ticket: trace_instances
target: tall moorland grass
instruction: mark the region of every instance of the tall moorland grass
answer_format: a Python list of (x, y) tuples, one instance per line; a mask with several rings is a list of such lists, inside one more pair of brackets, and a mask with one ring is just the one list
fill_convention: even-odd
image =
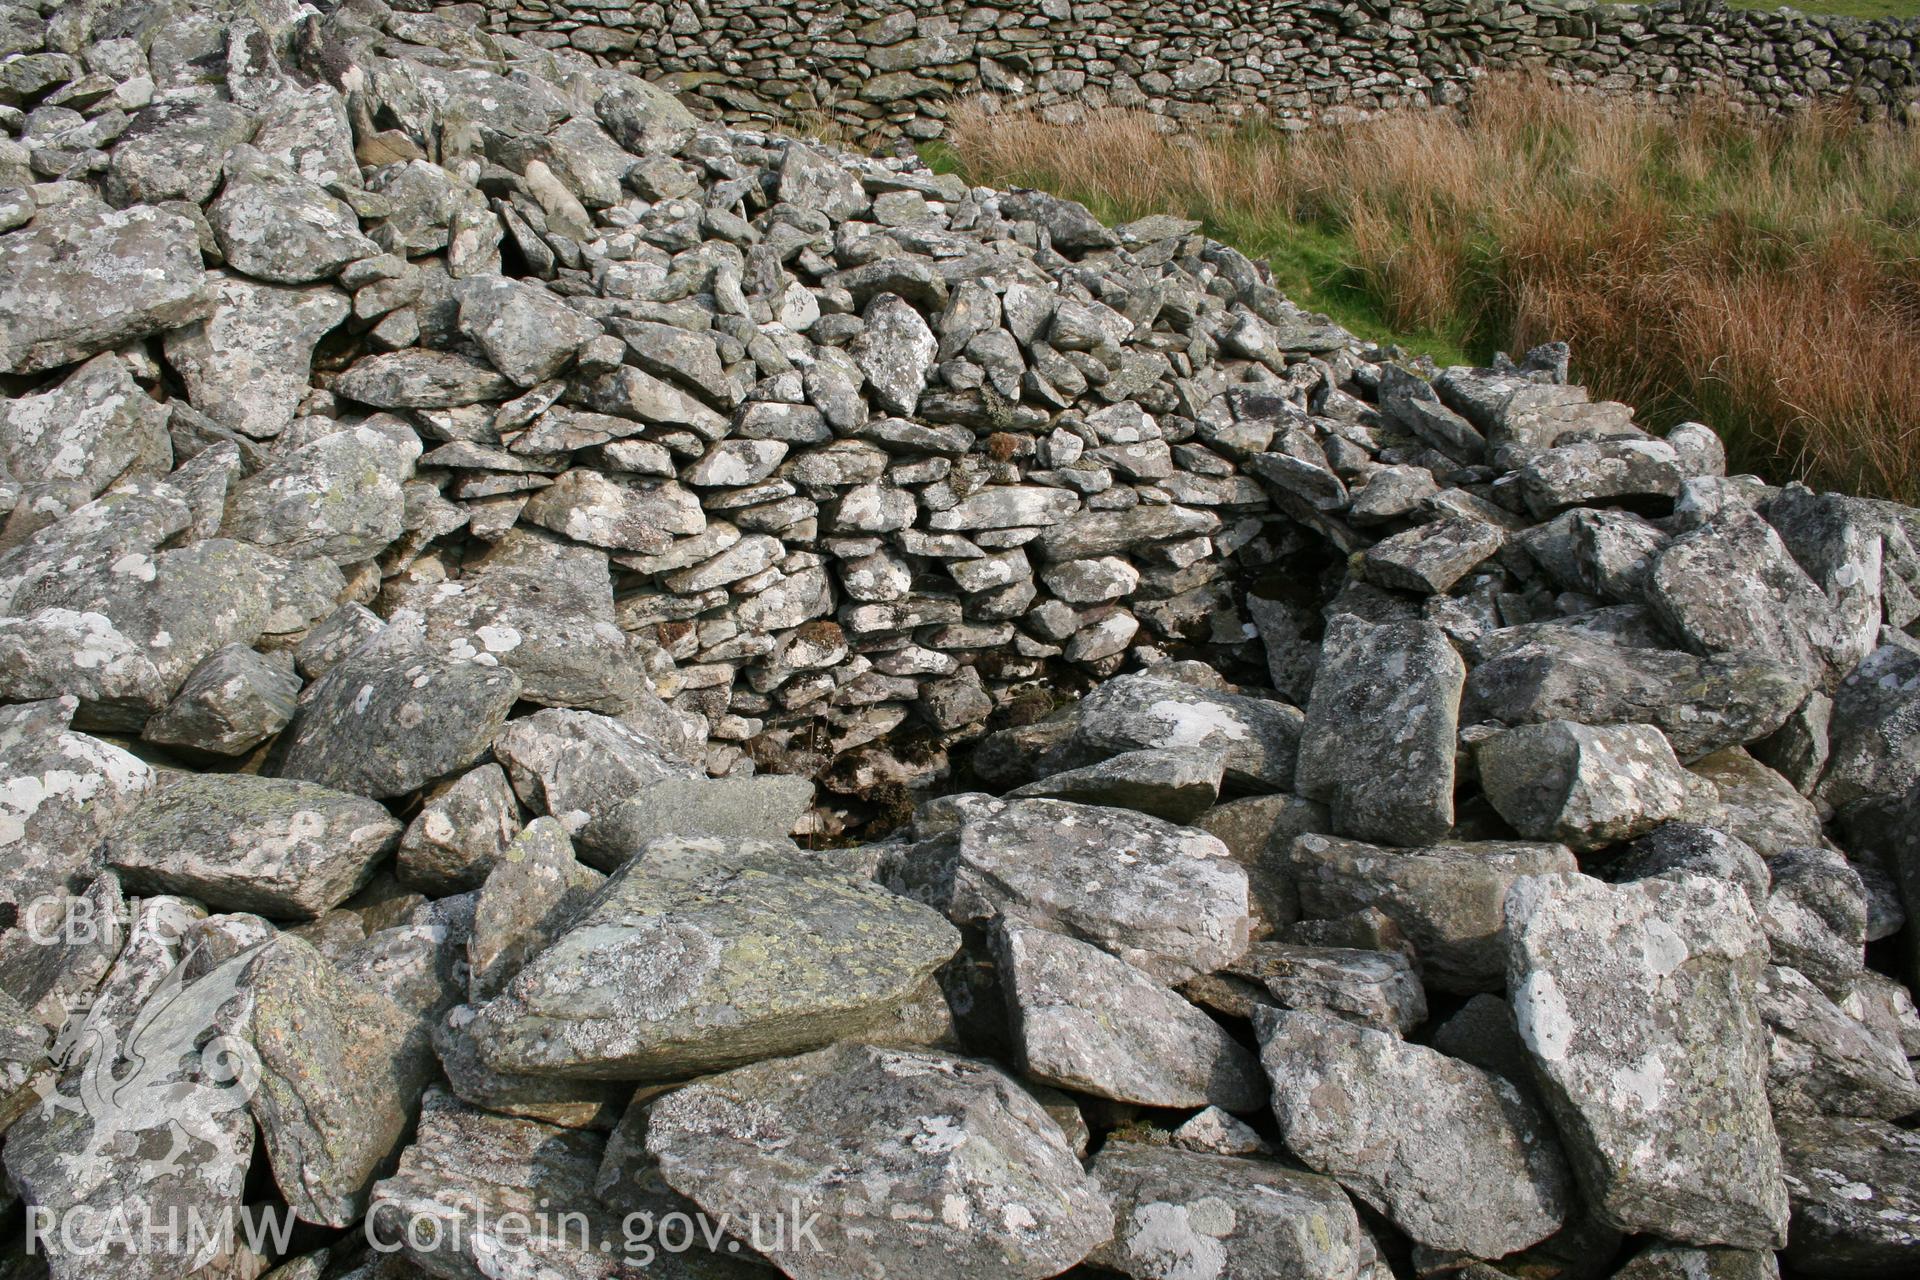
[(1654, 427), (1696, 417), (1722, 430), (1739, 466), (1772, 477), (1920, 502), (1920, 130), (1864, 125), (1840, 108), (1758, 123), (1703, 97), (1677, 109), (1596, 97), (1531, 77), (1489, 78), (1462, 113), (1409, 113), (1295, 134), (1251, 127), (1201, 137), (1165, 134), (1151, 116), (1113, 111), (1067, 127), (971, 107), (958, 111), (948, 138), (955, 163), (976, 182), (1044, 188), (1082, 201), (1111, 221), (1173, 210), (1204, 220), (1212, 233), (1274, 263), (1278, 279), (1366, 335), (1447, 354), (1516, 350), (1553, 337), (1572, 342), (1579, 374), (1599, 394), (1634, 404)]

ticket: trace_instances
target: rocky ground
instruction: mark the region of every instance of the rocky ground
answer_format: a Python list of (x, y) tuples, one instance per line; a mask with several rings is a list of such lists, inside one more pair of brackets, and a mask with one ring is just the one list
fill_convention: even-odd
[[(1920, 512), (1725, 475), (1718, 438), (1695, 423), (1657, 437), (1568, 382), (1564, 347), (1485, 369), (1423, 369), (1292, 308), (1250, 262), (1170, 218), (1105, 229), (1075, 205), (700, 122), (645, 81), (372, 1), (315, 7), (220, 0), (0, 4), (0, 705), (0, 1275), (143, 1279), (661, 1276), (1250, 1278), (1911, 1276), (1920, 1262), (1919, 1014), (1920, 855)], [(224, 1231), (267, 1214), (291, 1228), (276, 1239)]]

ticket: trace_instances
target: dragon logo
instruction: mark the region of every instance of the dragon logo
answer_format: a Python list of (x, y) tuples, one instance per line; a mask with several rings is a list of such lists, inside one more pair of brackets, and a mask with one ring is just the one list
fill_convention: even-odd
[[(92, 1123), (85, 1143), (61, 1156), (68, 1173), (77, 1177), (100, 1162), (134, 1160), (133, 1184), (142, 1186), (176, 1171), (198, 1141), (225, 1156), (208, 1167), (243, 1170), (249, 1132), (222, 1117), (247, 1105), (260, 1083), (261, 1065), (255, 1048), (242, 1037), (218, 1033), (221, 1009), (239, 993), (239, 982), (254, 957), (252, 950), (234, 956), (189, 984), (186, 973), (199, 967), (199, 948), (174, 965), (121, 1032), (100, 1008), (72, 1017), (53, 1048), (57, 1070), (36, 1085), (44, 1109), (77, 1114)], [(139, 1155), (142, 1137), (164, 1130), (172, 1137), (168, 1149), (158, 1157)]]

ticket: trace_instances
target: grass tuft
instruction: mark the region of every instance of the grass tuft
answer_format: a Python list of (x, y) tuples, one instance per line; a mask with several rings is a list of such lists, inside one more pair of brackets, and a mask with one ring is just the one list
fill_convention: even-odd
[(1649, 426), (1699, 418), (1722, 431), (1738, 466), (1772, 477), (1920, 502), (1920, 130), (1862, 125), (1840, 107), (1759, 123), (1704, 98), (1675, 109), (1593, 96), (1527, 76), (1490, 77), (1463, 113), (1398, 113), (1371, 122), (1290, 133), (1253, 125), (1202, 137), (1166, 133), (1156, 117), (1111, 111), (1067, 127), (970, 106), (957, 111), (941, 163), (983, 184), (1039, 187), (1082, 201), (1109, 222), (1169, 211), (1201, 219), (1211, 234), (1272, 263), (1277, 286), (1363, 335), (1455, 363), (1562, 337), (1572, 342), (1579, 376), (1601, 395), (1636, 405)]

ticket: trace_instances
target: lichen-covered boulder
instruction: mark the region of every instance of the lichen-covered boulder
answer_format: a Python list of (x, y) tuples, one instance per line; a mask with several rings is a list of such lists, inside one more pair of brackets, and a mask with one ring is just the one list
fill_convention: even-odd
[[(1423, 1245), (1499, 1258), (1540, 1241), (1559, 1229), (1572, 1209), (1572, 1182), (1548, 1118), (1510, 1082), (1433, 1050), (1319, 1012), (1261, 1010), (1255, 1017), (1282, 1142), (1295, 1157), (1337, 1181)], [(1472, 1196), (1458, 1194), (1465, 1184), (1475, 1188)]]
[(41, 214), (29, 228), (0, 238), (0, 373), (34, 373), (52, 369), (206, 316), (214, 304), (194, 224), (179, 213), (147, 205), (113, 211), (84, 206)]
[(1295, 838), (1287, 858), (1305, 914), (1328, 919), (1367, 908), (1377, 908), (1395, 922), (1417, 948), (1426, 985), (1449, 991), (1499, 990), (1505, 977), (1504, 908), (1508, 888), (1521, 876), (1577, 871), (1577, 862), (1565, 845), (1515, 842), (1470, 842), (1401, 850), (1310, 834)]
[(943, 909), (956, 923), (985, 925), (997, 923), (1050, 930), (1089, 941), (1159, 981), (1174, 982), (1219, 968), (1246, 950), (1249, 927), (1246, 874), (1214, 837), (1129, 811), (1044, 800), (993, 801), (983, 797), (963, 798), (960, 826), (952, 841), (935, 841), (908, 853), (901, 887)]
[(937, 1053), (896, 1051), (848, 1043), (797, 1058), (769, 1060), (699, 1081), (649, 1104), (646, 1144), (667, 1182), (711, 1215), (798, 1214), (814, 1231), (764, 1250), (768, 1258), (796, 1280), (876, 1280), (937, 1274), (957, 1280), (1038, 1280), (1072, 1267), (1111, 1235), (1114, 1225), (1108, 1200), (1068, 1148), (1057, 1125), (1025, 1089), (987, 1063)]
[(1787, 1200), (1766, 1089), (1768, 1054), (1755, 986), (1769, 954), (1747, 895), (1734, 885), (1693, 875), (1657, 877), (1612, 887), (1579, 874), (1523, 878), (1510, 892), (1507, 905), (1508, 979), (1516, 1020), (1583, 1187), (1598, 1215), (1623, 1231), (1649, 1231), (1692, 1244), (1778, 1249), (1785, 1237)]
[(1011, 1036), (1025, 1077), (1082, 1093), (1150, 1106), (1216, 1106), (1235, 1111), (1256, 1110), (1266, 1099), (1265, 1083), (1254, 1056), (1198, 1009), (1123, 962), (1089, 944), (1040, 930), (1007, 928), (998, 935), (996, 952), (1011, 1020)]
[(414, 1019), (383, 995), (343, 975), (313, 947), (282, 933), (256, 953), (243, 979), (252, 1008), (247, 1034), (260, 1063), (259, 1083), (250, 1101), (275, 1180), (288, 1204), (303, 1221), (338, 1227), (350, 1225), (366, 1211), (372, 1184), (398, 1151), (433, 1069), (430, 1046)]
[(313, 351), (322, 338), (350, 315), (350, 299), (329, 286), (294, 288), (263, 284), (226, 272), (214, 276), (212, 311), (201, 321), (168, 331), (164, 342), (167, 363), (179, 373), (194, 408), (218, 425), (259, 440), (278, 436), (291, 424), (310, 387)]
[(272, 918), (313, 918), (350, 897), (372, 874), (377, 862), (394, 848), (402, 827), (383, 807), (365, 798), (305, 781), (240, 774), (196, 774), (171, 777), (110, 832), (105, 855), (133, 892), (182, 892), (221, 910), (253, 912)]
[(870, 1029), (898, 1010), (959, 946), (958, 933), (936, 913), (774, 842), (691, 838), (656, 841), (613, 876), (571, 928), (527, 964), (477, 1019), (473, 1032), (488, 1062), (503, 1071), (603, 1079), (674, 1079), (811, 1048)]
[(1658, 728), (1644, 724), (1593, 726), (1559, 720), (1507, 730), (1477, 744), (1476, 761), (1488, 801), (1523, 837), (1564, 843), (1578, 853), (1641, 835), (1684, 812), (1692, 794), (1691, 781)]
[(114, 355), (101, 355), (80, 366), (52, 389), (14, 399), (0, 399), (0, 463), (16, 478), (38, 482), (69, 481), (79, 485), (90, 499), (123, 475), (166, 471), (174, 461), (165, 408), (146, 394), (135, 381), (126, 361)]
[(522, 690), (518, 676), (499, 665), (429, 654), (382, 634), (338, 664), (311, 686), (289, 730), (280, 774), (379, 799), (398, 796), (468, 768), (482, 757)]
[(1440, 628), (1428, 622), (1377, 625), (1343, 614), (1328, 626), (1299, 744), (1295, 786), (1300, 795), (1328, 804), (1335, 830), (1359, 839), (1416, 845), (1444, 837), (1452, 827), (1456, 733), (1466, 667)]
[(1259, 1276), (1277, 1280), (1361, 1280), (1378, 1260), (1373, 1242), (1336, 1182), (1271, 1162), (1125, 1141), (1108, 1141), (1089, 1168), (1114, 1201), (1114, 1237), (1091, 1255), (1090, 1262), (1140, 1280), (1166, 1280), (1186, 1276)]
[(1803, 670), (1749, 653), (1714, 653), (1703, 658), (1677, 651), (1614, 646), (1565, 627), (1539, 630), (1523, 644), (1506, 649), (1476, 667), (1467, 681), (1464, 714), (1469, 723), (1493, 719), (1514, 726), (1563, 719), (1589, 724), (1652, 723), (1663, 730), (1678, 757), (1686, 761), (1725, 747), (1756, 741), (1776, 731), (1809, 695), (1810, 678)]
[(1298, 709), (1283, 703), (1206, 690), (1149, 674), (1132, 674), (1104, 682), (1079, 704), (1078, 725), (1069, 751), (1096, 759), (1129, 751), (1186, 748), (1217, 750), (1223, 754), (1227, 776), (1240, 784), (1267, 790), (1288, 790), (1292, 785), (1304, 717)]

